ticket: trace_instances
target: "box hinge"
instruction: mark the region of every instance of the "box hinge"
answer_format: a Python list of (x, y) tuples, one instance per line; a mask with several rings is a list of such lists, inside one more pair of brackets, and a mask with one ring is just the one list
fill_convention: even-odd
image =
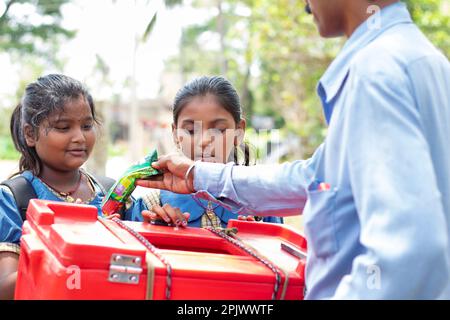
[(109, 281), (112, 282), (134, 284), (138, 284), (140, 276), (143, 271), (141, 267), (141, 263), (142, 261), (141, 257), (119, 254), (113, 254), (111, 257), (109, 272)]

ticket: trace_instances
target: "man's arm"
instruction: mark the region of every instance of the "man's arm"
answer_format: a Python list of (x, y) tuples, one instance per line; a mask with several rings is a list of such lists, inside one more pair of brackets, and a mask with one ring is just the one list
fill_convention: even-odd
[(226, 165), (209, 163), (197, 163), (195, 168), (194, 181), (194, 188), (199, 193), (206, 191), (213, 197), (220, 200), (234, 210), (241, 214), (249, 214), (266, 216), (271, 215), (300, 215), (307, 200), (306, 189), (312, 181), (314, 175), (316, 162), (322, 151), (322, 145), (316, 151), (312, 158), (302, 161), (298, 161), (276, 165), (237, 166), (231, 163)]

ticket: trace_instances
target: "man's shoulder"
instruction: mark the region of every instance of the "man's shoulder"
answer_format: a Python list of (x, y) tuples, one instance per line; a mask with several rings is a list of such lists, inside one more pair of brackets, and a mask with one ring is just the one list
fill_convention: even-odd
[(431, 59), (439, 57), (442, 58), (442, 54), (425, 36), (414, 24), (403, 24), (386, 31), (364, 48), (360, 50), (353, 60), (351, 69), (360, 76), (375, 77), (387, 77), (391, 79), (398, 79), (406, 76), (409, 66), (414, 63), (423, 59)]

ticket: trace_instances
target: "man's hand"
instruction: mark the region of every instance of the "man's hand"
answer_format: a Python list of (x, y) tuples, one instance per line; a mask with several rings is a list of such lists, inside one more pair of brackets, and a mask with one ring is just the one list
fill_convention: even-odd
[(188, 170), (194, 163), (191, 159), (179, 154), (172, 154), (160, 157), (158, 161), (151, 164), (156, 169), (163, 171), (163, 175), (152, 177), (151, 180), (136, 180), (136, 185), (149, 188), (168, 190), (176, 193), (187, 194), (195, 192), (193, 185), (194, 177), (192, 169), (189, 174), (185, 182), (185, 175)]

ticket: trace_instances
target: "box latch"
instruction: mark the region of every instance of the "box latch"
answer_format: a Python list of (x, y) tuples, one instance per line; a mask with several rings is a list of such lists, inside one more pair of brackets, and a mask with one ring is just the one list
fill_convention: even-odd
[(113, 254), (111, 257), (109, 273), (109, 281), (112, 282), (132, 284), (138, 284), (140, 276), (143, 270), (141, 266), (142, 259), (140, 257), (120, 254)]

